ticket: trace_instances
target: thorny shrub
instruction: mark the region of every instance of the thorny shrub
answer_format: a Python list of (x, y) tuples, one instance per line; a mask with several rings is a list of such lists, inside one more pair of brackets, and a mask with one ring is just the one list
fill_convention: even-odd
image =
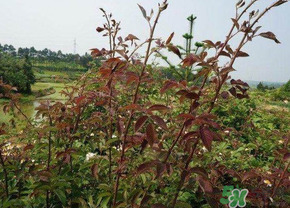
[[(254, 11), (248, 12), (258, 0), (240, 1), (236, 4), (236, 17), (232, 18), (233, 24), (224, 41), (213, 42), (209, 40), (203, 41), (203, 50), (191, 50), (181, 51), (172, 42), (174, 33), (165, 41), (154, 36), (155, 29), (162, 14), (167, 8), (168, 4), (166, 0), (158, 7), (157, 15), (152, 11), (148, 14), (143, 7), (139, 6), (145, 19), (149, 23), (150, 37), (141, 44), (135, 35), (130, 34), (124, 38), (119, 36), (120, 24), (101, 8), (106, 23), (96, 31), (109, 39), (109, 49), (92, 49), (92, 56), (104, 58), (102, 66), (85, 74), (74, 87), (69, 87), (62, 92), (68, 98), (63, 102), (42, 102), (37, 109), (37, 120), (29, 120), (18, 106), (16, 89), (1, 82), (2, 96), (10, 98), (10, 103), (4, 106), (6, 113), (10, 110), (20, 112), (27, 121), (27, 128), (16, 134), (10, 133), (11, 124), (1, 126), (0, 163), (0, 187), (1, 207), (151, 207), (159, 208), (168, 207), (201, 207), (207, 204), (212, 207), (222, 207), (221, 200), (224, 185), (233, 185), (249, 189), (250, 193), (247, 200), (251, 207), (286, 207), (287, 190), (289, 186), (289, 156), (287, 132), (277, 130), (271, 134), (283, 142), (271, 146), (266, 140), (271, 131), (264, 131), (257, 121), (251, 121), (255, 110), (255, 105), (240, 102), (249, 99), (248, 84), (240, 80), (231, 79), (229, 75), (237, 58), (249, 56), (241, 48), (258, 36), (280, 42), (272, 32), (257, 32), (262, 28), (256, 24), (269, 11), (287, 2), (286, 0), (276, 0), (262, 12)], [(182, 59), (179, 68), (188, 72), (184, 79), (165, 80), (160, 77), (155, 81), (160, 68), (150, 64), (150, 57), (167, 49)], [(234, 50), (230, 45), (230, 41), (241, 36), (240, 42)], [(272, 164), (262, 168), (270, 153)], [(231, 117), (230, 111), (239, 113), (239, 121)], [(147, 47), (144, 55), (137, 54), (141, 47)], [(229, 61), (224, 64), (219, 60), (223, 55)], [(250, 192), (255, 188), (256, 193)]]

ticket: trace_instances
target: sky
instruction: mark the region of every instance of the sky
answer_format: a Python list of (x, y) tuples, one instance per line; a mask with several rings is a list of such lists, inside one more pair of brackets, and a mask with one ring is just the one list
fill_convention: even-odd
[[(74, 49), (74, 39), (76, 39), (77, 45), (77, 53), (83, 54), (93, 48), (100, 48), (107, 47), (107, 40), (95, 32), (96, 27), (102, 26), (103, 21), (101, 12), (98, 8), (104, 8), (107, 12), (112, 12), (114, 17), (122, 23), (122, 30), (121, 34), (125, 36), (131, 33), (138, 37), (141, 40), (145, 40), (148, 36), (148, 27), (137, 5), (139, 3), (148, 11), (152, 8), (157, 9), (158, 0), (0, 0), (0, 44), (11, 44), (17, 47), (34, 47), (38, 49), (48, 48), (55, 51), (60, 50), (66, 53), (72, 53)], [(290, 56), (289, 52), (290, 44), (290, 2), (271, 10), (259, 23), (263, 26), (260, 32), (265, 32), (270, 31), (274, 32), (282, 44), (277, 44), (273, 41), (259, 37), (245, 47), (244, 51), (250, 54), (250, 57), (239, 59), (234, 66), (237, 71), (231, 75), (235, 78), (239, 78), (243, 80), (282, 82), (290, 80)], [(195, 41), (200, 41), (209, 39), (215, 41), (219, 40), (223, 41), (230, 28), (232, 23), (230, 19), (235, 16), (235, 6), (236, 0), (168, 0), (169, 6), (167, 10), (163, 13), (156, 31), (156, 37), (161, 37), (165, 40), (172, 32), (176, 32), (172, 43), (183, 45), (184, 41), (182, 35), (188, 31), (188, 22), (186, 19), (189, 15), (193, 14), (197, 16), (197, 20), (194, 27), (195, 33)], [(255, 8), (262, 10), (274, 0), (259, 0)], [(232, 45), (237, 44), (237, 41), (233, 41)]]

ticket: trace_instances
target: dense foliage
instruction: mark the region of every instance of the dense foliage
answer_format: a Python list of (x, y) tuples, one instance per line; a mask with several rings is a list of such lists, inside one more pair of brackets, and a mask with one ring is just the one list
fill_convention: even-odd
[(287, 100), (285, 101), (289, 100), (290, 96), (290, 79), (287, 83), (277, 90), (275, 94), (274, 95), (277, 100)]
[[(267, 112), (257, 107), (263, 101), (252, 99), (248, 94), (249, 87), (247, 83), (229, 78), (236, 59), (249, 55), (241, 49), (256, 37), (264, 37), (279, 42), (272, 32), (257, 33), (260, 28), (257, 23), (267, 12), (287, 2), (283, 0), (277, 0), (262, 12), (254, 11), (249, 13), (249, 19), (244, 21), (244, 14), (259, 0), (246, 1), (240, 0), (236, 6), (237, 15), (233, 20), (233, 24), (225, 41), (213, 42), (209, 40), (203, 41), (202, 50), (182, 50), (173, 44), (174, 33), (170, 35), (165, 41), (154, 36), (158, 21), (169, 5), (166, 0), (160, 5), (155, 16), (153, 10), (149, 15), (143, 7), (139, 6), (145, 19), (149, 23), (150, 37), (141, 44), (136, 36), (129, 34), (125, 38), (119, 37), (120, 23), (102, 9), (106, 23), (96, 30), (109, 39), (108, 49), (92, 49), (92, 57), (101, 57), (105, 60), (100, 67), (94, 67), (79, 80), (74, 87), (68, 88), (61, 92), (68, 98), (63, 102), (42, 102), (37, 108), (36, 120), (27, 119), (27, 127), (20, 132), (13, 132), (10, 124), (3, 124), (0, 129), (0, 165), (0, 187), (0, 207), (145, 207), (152, 208), (222, 207), (223, 187), (229, 185), (247, 188), (250, 192), (247, 198), (247, 207), (286, 207), (289, 202), (289, 168), (290, 158), (288, 145), (289, 137), (289, 117), (286, 112)], [(152, 55), (166, 50), (173, 52), (181, 59), (178, 69), (184, 71), (179, 78), (169, 79), (158, 76), (163, 73), (160, 68), (148, 63)], [(5, 106), (5, 110), (22, 112), (17, 106), (18, 95), (14, 94), (12, 87), (1, 82), (5, 97), (11, 97), (10, 105)], [(241, 37), (239, 45), (234, 49), (230, 46), (231, 39)], [(146, 46), (145, 55), (137, 54), (142, 46)], [(221, 55), (229, 59), (225, 64), (221, 60)]]
[(0, 44), (0, 54), (7, 54), (14, 57), (24, 58), (27, 56), (29, 57), (34, 67), (37, 69), (56, 71), (86, 71), (90, 66), (90, 62), (94, 62), (99, 65), (99, 60), (93, 60), (91, 56), (87, 53), (84, 55), (74, 54), (68, 53), (70, 54), (65, 54), (60, 50), (56, 52), (46, 48), (42, 50), (37, 50), (33, 47), (29, 48), (21, 48), (21, 47), (17, 49), (12, 45), (5, 44), (3, 45)]
[[(32, 66), (31, 62), (27, 56), (23, 58), (16, 58), (9, 55), (4, 54), (0, 54), (0, 79), (5, 83), (17, 88), (18, 91), (22, 93), (31, 93), (31, 85), (35, 83), (35, 77), (33, 73)], [(0, 92), (2, 92), (2, 90), (0, 87)]]
[(274, 87), (270, 87), (266, 85), (265, 85), (261, 82), (259, 82), (258, 86), (257, 84), (257, 89), (264, 92), (267, 90), (271, 90), (276, 88)]

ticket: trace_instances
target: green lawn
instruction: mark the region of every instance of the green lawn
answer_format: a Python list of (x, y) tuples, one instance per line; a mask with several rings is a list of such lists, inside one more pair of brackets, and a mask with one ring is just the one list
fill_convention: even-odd
[(45, 82), (38, 82), (32, 86), (32, 91), (35, 92), (39, 90), (43, 90), (52, 87), (57, 91), (55, 93), (47, 96), (37, 98), (37, 100), (47, 100), (45, 99), (52, 100), (63, 100), (64, 98), (61, 94), (60, 92), (63, 90), (66, 84), (65, 83), (61, 83)]

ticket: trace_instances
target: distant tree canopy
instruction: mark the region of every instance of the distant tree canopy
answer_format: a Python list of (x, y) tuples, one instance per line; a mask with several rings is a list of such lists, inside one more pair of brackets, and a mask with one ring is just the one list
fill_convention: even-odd
[[(15, 57), (23, 58), (27, 55), (33, 63), (33, 66), (35, 62), (40, 63), (38, 62), (44, 63), (42, 62), (57, 63), (61, 62), (64, 63), (73, 63), (75, 64), (74, 68), (79, 68), (86, 69), (89, 67), (89, 63), (94, 61), (99, 63), (101, 61), (97, 60), (93, 60), (92, 56), (90, 54), (86, 53), (85, 55), (74, 54), (68, 53), (70, 54), (65, 54), (60, 50), (56, 52), (48, 49), (46, 48), (42, 50), (37, 50), (33, 47), (29, 48), (21, 48), (21, 47), (17, 49), (13, 46), (8, 44), (2, 45), (0, 43), (0, 53), (8, 54)], [(69, 67), (67, 68), (71, 68), (73, 67)]]
[(283, 85), (281, 89), (282, 89), (282, 91), (290, 93), (290, 80), (288, 80), (288, 82), (284, 85)]
[(275, 99), (278, 100), (289, 100), (290, 96), (290, 80), (288, 80), (288, 82), (278, 89), (278, 90), (275, 95)]
[(272, 90), (276, 88), (273, 86), (269, 86), (265, 85), (261, 82), (259, 82), (258, 86), (257, 84), (257, 89), (260, 91)]
[[(31, 84), (35, 84), (35, 77), (32, 70), (32, 65), (30, 61), (28, 55), (23, 58), (17, 58), (11, 55), (4, 54), (0, 54), (0, 78), (4, 83), (9, 84), (17, 88), (17, 91), (23, 93), (27, 93), (27, 94), (31, 93)], [(0, 91), (1, 93), (1, 88)]]

